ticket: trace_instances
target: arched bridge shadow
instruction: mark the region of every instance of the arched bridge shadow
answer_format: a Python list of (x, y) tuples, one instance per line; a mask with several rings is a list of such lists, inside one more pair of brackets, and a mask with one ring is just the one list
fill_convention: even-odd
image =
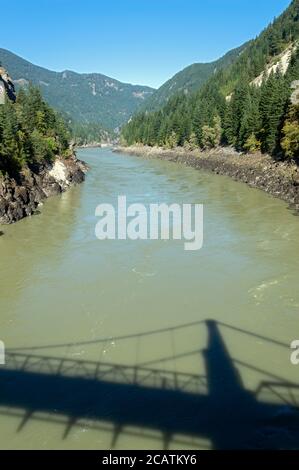
[[(211, 320), (204, 322), (209, 337), (205, 351), (197, 351), (197, 356), (203, 355), (206, 375), (189, 374), (137, 365), (130, 366), (49, 356), (25, 350), (9, 350), (6, 355), (6, 365), (0, 368), (0, 406), (3, 414), (20, 413), (19, 433), (30, 419), (44, 419), (65, 424), (63, 438), (67, 438), (69, 432), (78, 421), (86, 418), (99, 426), (112, 425), (113, 433), (112, 447), (116, 445), (118, 436), (128, 427), (138, 427), (150, 431), (158, 431), (163, 434), (164, 447), (167, 448), (175, 435), (182, 435), (188, 438), (201, 438), (209, 440), (215, 449), (238, 449), (251, 448), (294, 449), (299, 447), (299, 424), (298, 403), (295, 399), (299, 386), (273, 377), (268, 381), (263, 381), (255, 392), (246, 390), (235, 362), (230, 356), (221, 332), (221, 327), (230, 327)], [(262, 399), (261, 392), (267, 388), (279, 394), (281, 389), (288, 390), (293, 399), (287, 413), (282, 413), (282, 406)], [(235, 329), (241, 334), (256, 335), (242, 330)], [(285, 347), (281, 343), (270, 340), (278, 347)], [(46, 413), (46, 418), (36, 417)]]

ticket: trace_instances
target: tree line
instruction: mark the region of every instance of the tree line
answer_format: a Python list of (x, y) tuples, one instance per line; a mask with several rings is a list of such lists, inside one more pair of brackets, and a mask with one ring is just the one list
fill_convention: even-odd
[(50, 162), (58, 155), (66, 158), (70, 156), (70, 132), (64, 121), (43, 99), (40, 92), (37, 88), (30, 86), (27, 90), (20, 89), (14, 103), (6, 97), (5, 103), (0, 106), (0, 172), (3, 174), (16, 175), (26, 164), (30, 166), (37, 163)]
[(106, 142), (115, 138), (115, 134), (113, 131), (104, 129), (100, 124), (92, 122), (83, 123), (77, 122), (71, 122), (70, 126), (72, 134), (72, 139), (75, 145), (79, 146), (96, 143)]

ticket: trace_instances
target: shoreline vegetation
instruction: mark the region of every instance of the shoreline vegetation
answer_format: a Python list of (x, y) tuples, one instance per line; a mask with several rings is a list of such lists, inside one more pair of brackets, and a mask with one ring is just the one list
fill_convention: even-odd
[(90, 143), (83, 144), (77, 145), (75, 145), (75, 148), (78, 149), (98, 148), (105, 148), (113, 146), (113, 143), (105, 142), (92, 142)]
[(74, 183), (81, 183), (84, 179), (87, 166), (76, 158), (70, 132), (62, 117), (55, 112), (44, 100), (39, 90), (30, 85), (28, 89), (21, 89), (16, 93), (13, 83), (5, 69), (0, 68), (0, 78), (4, 98), (0, 108), (0, 224), (10, 224), (35, 213), (44, 199), (52, 195), (61, 193)]
[(102, 148), (102, 144), (100, 143), (88, 143), (84, 144), (76, 145), (75, 147), (80, 150), (80, 149), (97, 148)]
[(186, 165), (201, 170), (206, 170), (216, 174), (228, 176), (237, 181), (245, 183), (251, 187), (262, 190), (267, 193), (288, 203), (290, 207), (299, 212), (299, 168), (297, 164), (291, 161), (276, 161), (268, 155), (259, 153), (253, 154), (242, 154), (231, 148), (226, 147), (221, 147), (207, 151), (196, 150), (188, 151), (182, 147), (178, 147), (174, 149), (164, 149), (160, 147), (153, 147), (137, 145), (125, 147), (119, 146), (114, 151), (142, 157), (149, 158), (156, 158)]

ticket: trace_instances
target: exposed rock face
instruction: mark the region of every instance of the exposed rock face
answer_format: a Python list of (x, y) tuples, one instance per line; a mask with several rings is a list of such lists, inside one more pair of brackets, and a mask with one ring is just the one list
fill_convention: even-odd
[[(261, 87), (262, 83), (273, 73), (277, 73), (278, 71), (283, 75), (285, 75), (289, 67), (292, 55), (298, 47), (298, 41), (297, 43), (292, 44), (285, 49), (282, 53), (277, 56), (273, 58), (271, 62), (267, 64), (263, 72), (252, 81), (251, 84), (257, 87)], [(232, 93), (226, 97), (226, 101), (229, 102), (231, 101), (233, 95)]]
[(296, 80), (292, 82), (291, 87), (292, 91), (291, 98), (291, 103), (294, 105), (298, 105), (299, 103), (299, 80)]
[(0, 67), (0, 104), (3, 104), (5, 99), (5, 94), (14, 102), (16, 99), (15, 88), (12, 80), (5, 69), (2, 67)]
[(284, 75), (285, 75), (288, 69), (291, 59), (293, 53), (299, 45), (295, 43), (286, 48), (283, 52), (273, 59), (271, 63), (267, 65), (265, 69), (258, 77), (253, 80), (252, 84), (260, 87), (265, 79), (269, 77), (271, 73), (275, 73), (279, 71)]
[(29, 215), (31, 215), (36, 211), (38, 206), (45, 198), (65, 191), (70, 185), (80, 183), (84, 180), (87, 166), (81, 161), (73, 157), (67, 160), (57, 159), (53, 165), (44, 165), (34, 169), (25, 168), (21, 173), (18, 181), (12, 178), (6, 177), (0, 177), (0, 224), (9, 224), (17, 221)]

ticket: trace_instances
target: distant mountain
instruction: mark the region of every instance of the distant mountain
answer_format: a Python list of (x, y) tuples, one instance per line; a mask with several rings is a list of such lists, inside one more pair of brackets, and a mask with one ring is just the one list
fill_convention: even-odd
[(151, 97), (147, 100), (142, 108), (151, 111), (159, 109), (173, 96), (178, 93), (191, 93), (200, 89), (202, 85), (204, 85), (211, 76), (220, 70), (225, 68), (232, 64), (250, 43), (248, 42), (241, 46), (230, 51), (219, 59), (209, 63), (196, 63), (189, 66), (179, 72), (153, 93)]
[(49, 104), (66, 115), (73, 121), (81, 123), (98, 123), (105, 128), (114, 129), (124, 124), (153, 92), (152, 88), (144, 86), (126, 84), (101, 74), (96, 73), (86, 74), (81, 74), (70, 71), (58, 72), (51, 71), (33, 64), (7, 50), (0, 48), (0, 63), (7, 69), (17, 88), (21, 86), (27, 86), (30, 82), (39, 87)]

